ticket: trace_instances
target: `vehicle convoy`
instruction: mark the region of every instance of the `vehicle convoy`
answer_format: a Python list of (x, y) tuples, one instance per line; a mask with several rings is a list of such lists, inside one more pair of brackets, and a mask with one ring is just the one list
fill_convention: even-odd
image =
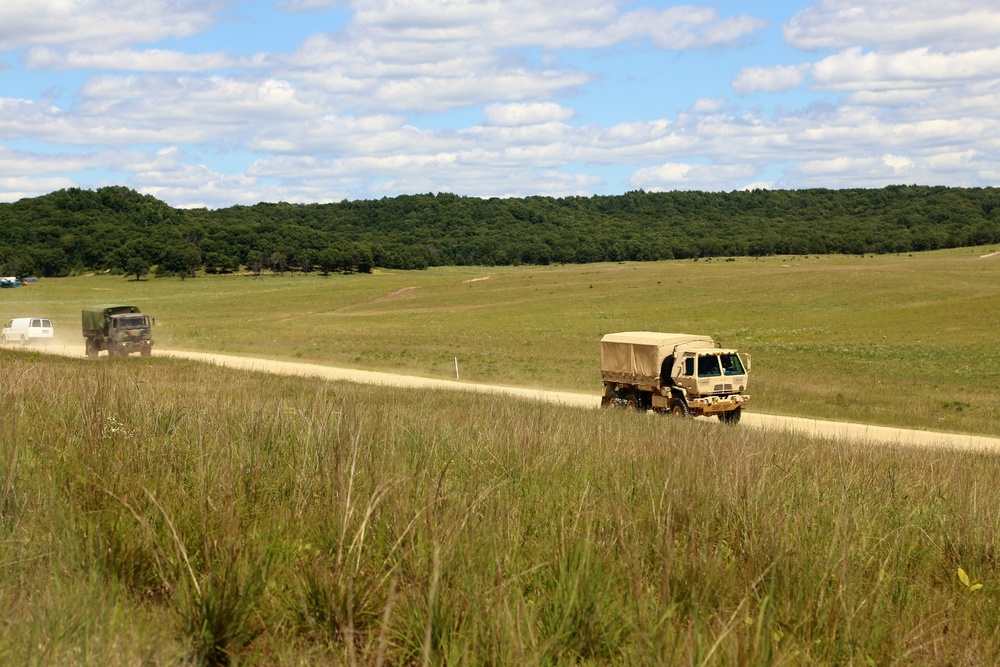
[(739, 421), (743, 407), (751, 397), (745, 393), (750, 367), (750, 358), (745, 365), (737, 350), (720, 348), (710, 336), (647, 332), (623, 332), (604, 335), (601, 341), (601, 372), (604, 391), (601, 405), (626, 407), (644, 411), (649, 410), (681, 416), (718, 416), (721, 422), (734, 423)]
[(15, 318), (5, 324), (0, 335), (0, 339), (3, 343), (18, 342), (23, 345), (38, 341), (50, 341), (53, 337), (53, 327), (50, 319), (44, 318)]
[(96, 357), (105, 349), (110, 357), (125, 356), (136, 351), (143, 356), (150, 356), (153, 347), (152, 330), (153, 320), (136, 306), (107, 304), (85, 307), (82, 312), (82, 328), (85, 339), (86, 353), (88, 357)]

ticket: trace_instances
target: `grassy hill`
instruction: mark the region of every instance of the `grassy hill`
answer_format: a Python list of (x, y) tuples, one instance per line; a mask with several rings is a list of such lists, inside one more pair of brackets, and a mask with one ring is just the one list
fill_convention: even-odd
[(1000, 257), (980, 257), (1000, 247), (981, 248), (879, 256), (805, 256), (525, 267), (441, 267), (428, 270), (325, 276), (313, 274), (203, 276), (185, 281), (105, 275), (53, 279), (0, 293), (0, 321), (23, 316), (50, 317), (62, 338), (80, 346), (80, 308), (91, 303), (135, 303), (154, 316), (159, 346), (296, 360), (453, 379), (456, 356), (463, 380), (600, 393), (598, 340), (606, 332), (636, 330), (705, 333), (752, 356), (751, 411), (997, 436), (1000, 419), (1000, 360), (993, 314), (1000, 311)]

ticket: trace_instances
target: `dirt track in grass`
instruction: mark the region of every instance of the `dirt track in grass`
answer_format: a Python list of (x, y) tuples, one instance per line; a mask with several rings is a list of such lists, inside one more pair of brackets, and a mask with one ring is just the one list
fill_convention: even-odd
[[(313, 377), (327, 380), (360, 383), (411, 389), (439, 389), (501, 394), (584, 409), (597, 409), (600, 405), (600, 395), (464, 382), (335, 367), (324, 365), (210, 353), (174, 350), (156, 349), (153, 355), (193, 360), (228, 368), (290, 376)], [(945, 433), (756, 413), (752, 411), (744, 412), (739, 427), (782, 432), (793, 432), (823, 438), (905, 446), (946, 447), (975, 451), (1000, 451), (1000, 438), (962, 434)], [(85, 357), (84, 346), (52, 345), (37, 350), (72, 357)], [(703, 419), (707, 427), (730, 428), (713, 420)], [(665, 419), (669, 417), (650, 414), (650, 418)]]

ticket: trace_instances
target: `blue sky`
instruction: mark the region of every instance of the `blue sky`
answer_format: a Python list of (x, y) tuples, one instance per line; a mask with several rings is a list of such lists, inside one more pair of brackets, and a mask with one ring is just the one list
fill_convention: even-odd
[(429, 192), (449, 192), (473, 196), (584, 195), (645, 191), (878, 187), (896, 183), (982, 187), (1000, 183), (1000, 5), (974, 0), (845, 0), (676, 3), (638, 0), (145, 0), (4, 0), (0, 5), (0, 201), (12, 201), (68, 187), (128, 186), (180, 207), (220, 207), (264, 201), (325, 202)]

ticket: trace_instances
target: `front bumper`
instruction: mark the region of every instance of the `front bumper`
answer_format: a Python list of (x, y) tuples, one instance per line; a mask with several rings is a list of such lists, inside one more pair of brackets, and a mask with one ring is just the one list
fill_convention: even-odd
[(712, 415), (731, 411), (746, 404), (750, 399), (750, 395), (740, 394), (725, 396), (711, 396), (688, 399), (688, 404), (690, 408), (707, 415)]

